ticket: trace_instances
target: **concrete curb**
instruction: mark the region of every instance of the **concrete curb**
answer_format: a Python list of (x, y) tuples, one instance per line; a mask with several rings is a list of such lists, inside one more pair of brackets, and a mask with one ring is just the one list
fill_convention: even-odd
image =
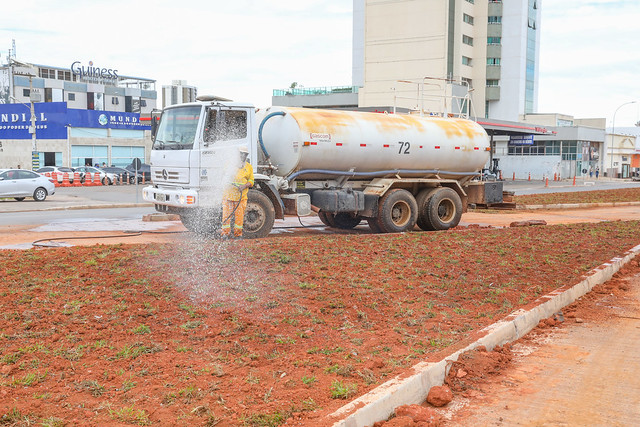
[(412, 372), (409, 376), (396, 377), (339, 409), (328, 417), (341, 420), (334, 422), (333, 427), (359, 427), (371, 425), (378, 421), (385, 420), (393, 413), (396, 407), (409, 404), (420, 404), (424, 402), (431, 387), (442, 385), (451, 362), (456, 361), (461, 354), (480, 346), (485, 346), (488, 351), (499, 345), (514, 341), (523, 336), (537, 326), (540, 320), (548, 318), (590, 291), (594, 286), (606, 282), (624, 265), (640, 253), (640, 244), (622, 255), (592, 270), (584, 280), (566, 290), (562, 288), (552, 292), (538, 299), (539, 304), (531, 310), (517, 310), (502, 320), (483, 329), (485, 335), (473, 343), (438, 362), (421, 362), (411, 368)]
[(154, 205), (150, 203), (126, 203), (122, 204), (103, 204), (81, 205), (62, 206), (54, 207), (48, 207), (40, 209), (7, 210), (3, 213), (11, 213), (34, 212), (47, 212), (51, 211), (72, 210), (95, 209), (125, 208), (142, 207), (153, 207)]
[(588, 208), (611, 207), (634, 206), (640, 206), (640, 202), (611, 202), (609, 203), (585, 203), (563, 204), (554, 204), (532, 205), (516, 205), (516, 210), (529, 210), (552, 209), (583, 209)]

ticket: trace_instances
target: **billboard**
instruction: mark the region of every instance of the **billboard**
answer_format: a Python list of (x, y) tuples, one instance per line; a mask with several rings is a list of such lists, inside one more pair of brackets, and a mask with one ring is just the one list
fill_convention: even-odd
[[(100, 128), (142, 130), (150, 130), (151, 126), (140, 123), (140, 113), (132, 113), (73, 109), (67, 108), (67, 102), (48, 102), (44, 103), (34, 103), (36, 134), (36, 139), (67, 139), (67, 127), (82, 128)], [(17, 103), (15, 104), (0, 104), (0, 139), (31, 139), (32, 135), (29, 131), (31, 124), (31, 118), (30, 105)]]

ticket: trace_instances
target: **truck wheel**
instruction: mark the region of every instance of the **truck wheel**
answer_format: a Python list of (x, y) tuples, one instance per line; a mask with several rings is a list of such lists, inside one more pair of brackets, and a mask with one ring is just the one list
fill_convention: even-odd
[(378, 215), (376, 223), (382, 232), (388, 233), (410, 231), (416, 225), (418, 207), (415, 199), (411, 193), (403, 189), (393, 189), (388, 192), (381, 198), (378, 208)]
[(369, 227), (373, 233), (378, 234), (378, 233), (382, 233), (382, 231), (378, 225), (377, 222), (377, 218), (367, 218), (367, 220)]
[(181, 221), (186, 228), (192, 232), (203, 235), (213, 235), (220, 231), (221, 224), (221, 211), (218, 209), (194, 209), (186, 213), (181, 213), (180, 216)]
[(318, 214), (319, 219), (327, 226), (330, 227), (335, 227), (336, 225), (334, 219), (335, 221), (335, 215), (332, 213), (327, 212), (323, 211), (319, 211)]
[(430, 226), (432, 225), (428, 222), (427, 206), (430, 199), (437, 190), (439, 188), (426, 188), (419, 192), (416, 198), (418, 209), (417, 224), (419, 228), (425, 231), (431, 231), (435, 230)]
[(345, 229), (345, 230), (352, 229), (359, 225), (362, 219), (360, 216), (354, 216), (348, 213), (341, 212), (336, 214), (333, 219), (336, 228)]
[(451, 188), (442, 187), (437, 189), (427, 202), (423, 215), (426, 224), (429, 230), (446, 230), (454, 227), (458, 225), (460, 221), (462, 213), (462, 203), (458, 194)]
[(245, 212), (243, 228), (243, 238), (259, 238), (267, 236), (273, 228), (275, 217), (275, 210), (271, 201), (264, 193), (256, 190), (249, 190), (247, 205)]

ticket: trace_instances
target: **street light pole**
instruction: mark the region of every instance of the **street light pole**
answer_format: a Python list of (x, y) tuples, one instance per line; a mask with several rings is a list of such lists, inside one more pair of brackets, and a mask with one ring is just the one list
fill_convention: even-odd
[(631, 101), (621, 104), (615, 111), (613, 117), (612, 127), (611, 144), (611, 151), (610, 168), (612, 171), (613, 167), (613, 150), (614, 146), (615, 128), (615, 118), (617, 113), (620, 108), (626, 105), (637, 103), (637, 101), (633, 100), (635, 101)]

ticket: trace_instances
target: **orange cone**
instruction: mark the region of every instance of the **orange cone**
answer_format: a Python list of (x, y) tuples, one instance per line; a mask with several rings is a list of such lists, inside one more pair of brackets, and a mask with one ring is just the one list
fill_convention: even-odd
[(98, 173), (94, 173), (93, 176), (93, 185), (96, 186), (101, 186), (103, 185), (101, 181), (100, 174)]
[(550, 186), (548, 185), (549, 183), (549, 179), (547, 178), (546, 177), (545, 186), (546, 187)]
[(52, 171), (51, 176), (54, 182), (55, 187), (60, 187), (61, 185), (58, 180), (58, 176), (57, 178), (58, 173), (57, 172), (53, 172)]
[(515, 181), (515, 172), (513, 172), (513, 179), (511, 180)]
[(72, 186), (75, 187), (81, 187), (82, 185), (79, 172), (74, 172), (74, 176)]
[(92, 174), (88, 172), (86, 174), (85, 172), (84, 182), (84, 186), (93, 186), (92, 178)]
[(69, 174), (65, 172), (64, 174), (63, 172), (63, 178), (61, 186), (64, 187), (71, 187), (72, 185), (69, 180)]
[(577, 185), (576, 184), (576, 177), (574, 174), (573, 182), (573, 186)]

